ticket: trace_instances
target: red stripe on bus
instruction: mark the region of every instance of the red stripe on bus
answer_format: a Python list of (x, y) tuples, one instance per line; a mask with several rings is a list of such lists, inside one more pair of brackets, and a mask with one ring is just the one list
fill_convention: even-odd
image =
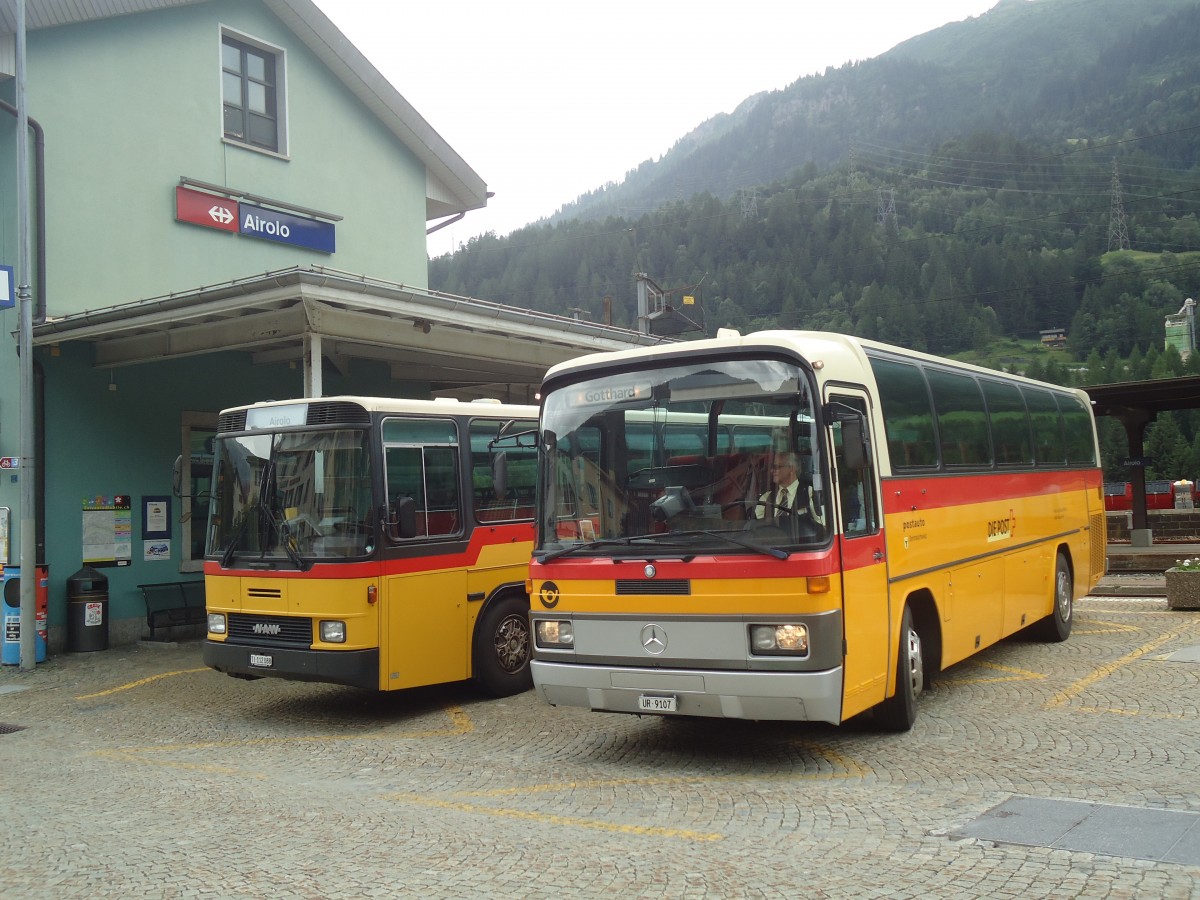
[[(655, 567), (655, 579), (689, 579), (694, 581), (737, 578), (793, 578), (814, 575), (832, 575), (838, 571), (835, 547), (809, 553), (793, 553), (786, 561), (765, 555), (745, 555), (729, 556), (709, 555), (697, 556), (688, 561), (666, 557), (651, 560), (577, 557), (555, 560), (546, 565), (533, 561), (530, 568), (531, 577), (537, 580), (647, 580), (643, 570), (648, 563)], [(884, 539), (880, 533), (879, 543)]]
[(465, 550), (458, 553), (432, 554), (401, 558), (391, 558), (351, 562), (316, 562), (307, 572), (291, 569), (268, 569), (241, 567), (222, 569), (217, 561), (205, 560), (203, 574), (217, 576), (241, 576), (279, 578), (329, 579), (368, 578), (384, 575), (409, 574), (471, 567), (478, 564), (479, 558), (486, 547), (501, 544), (532, 543), (534, 536), (532, 523), (526, 524), (492, 525), (476, 528)]
[(911, 512), (918, 497), (918, 506), (924, 510), (1051, 495), (1060, 493), (1100, 489), (1102, 475), (1099, 470), (1053, 470), (1013, 473), (998, 472), (957, 475), (945, 474), (923, 477), (894, 477), (882, 479), (881, 485), (885, 514)]

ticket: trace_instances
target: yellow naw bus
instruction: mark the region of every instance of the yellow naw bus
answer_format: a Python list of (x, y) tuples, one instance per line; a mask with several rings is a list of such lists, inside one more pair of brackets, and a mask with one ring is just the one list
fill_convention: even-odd
[(269, 676), (388, 690), (472, 679), (494, 696), (516, 693), (530, 686), (527, 571), (533, 540), (534, 447), (519, 447), (504, 435), (535, 428), (537, 408), (496, 403), (333, 397), (239, 407), (221, 412), (214, 450), (213, 489), (206, 546), (205, 577), (208, 629), (203, 661), (217, 670), (246, 679)]
[(766, 332), (744, 336), (723, 329), (716, 339), (584, 357), (551, 368), (542, 385), (537, 541), (531, 571), (534, 688), (547, 703), (626, 713), (841, 722), (870, 709), (882, 728), (905, 731), (914, 723), (917, 697), (933, 674), (1024, 628), (1055, 642), (1069, 637), (1074, 601), (1094, 587), (1105, 566), (1105, 522), (1094, 420), (1084, 393), (851, 337), (817, 332)]

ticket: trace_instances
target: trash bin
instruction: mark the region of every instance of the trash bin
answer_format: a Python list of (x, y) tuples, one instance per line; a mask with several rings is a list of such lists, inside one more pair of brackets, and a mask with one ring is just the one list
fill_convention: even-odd
[[(3, 637), (0, 646), (0, 661), (7, 665), (18, 665), (20, 661), (20, 602), (21, 586), (19, 566), (3, 566), (0, 607), (3, 613)], [(47, 655), (48, 575), (48, 567), (41, 566), (36, 568), (35, 607), (35, 662), (44, 662)]]
[(109, 649), (108, 584), (107, 577), (92, 567), (86, 566), (67, 579), (68, 619), (68, 634), (67, 651), (72, 652), (89, 652)]

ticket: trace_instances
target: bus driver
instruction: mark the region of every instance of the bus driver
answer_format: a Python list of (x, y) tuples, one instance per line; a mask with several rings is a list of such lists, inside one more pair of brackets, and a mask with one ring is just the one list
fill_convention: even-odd
[(823, 518), (817, 514), (814, 505), (813, 491), (811, 486), (805, 487), (805, 496), (797, 500), (802, 486), (798, 476), (799, 466), (797, 455), (789, 451), (777, 454), (771, 466), (771, 479), (775, 487), (761, 495), (753, 511), (754, 519), (777, 519), (797, 515), (806, 515), (818, 526), (823, 523)]

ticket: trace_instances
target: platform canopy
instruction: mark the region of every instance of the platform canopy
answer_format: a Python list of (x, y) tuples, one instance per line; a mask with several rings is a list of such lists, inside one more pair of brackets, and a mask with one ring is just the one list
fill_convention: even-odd
[(1200, 376), (1184, 376), (1174, 378), (1098, 385), (1083, 388), (1092, 400), (1094, 412), (1096, 416), (1119, 415), (1122, 410), (1140, 410), (1149, 414), (1165, 411), (1200, 408)]
[(343, 372), (350, 358), (388, 363), (393, 380), (429, 383), (432, 395), (461, 398), (494, 397), (513, 402), (530, 402), (549, 366), (586, 354), (663, 343), (664, 338), (578, 319), (425, 290), (316, 267), (297, 267), (221, 284), (48, 320), (34, 327), (35, 348), (82, 341), (93, 345), (95, 367), (110, 369), (234, 350), (248, 353), (260, 364), (294, 363), (305, 368), (305, 396), (320, 396), (320, 371), (330, 365)]
[[(1183, 376), (1174, 378), (1129, 382), (1090, 386), (1082, 389), (1090, 396), (1095, 416), (1112, 416), (1122, 423), (1126, 431), (1130, 459), (1141, 462), (1145, 458), (1144, 441), (1146, 426), (1155, 420), (1159, 412), (1200, 408), (1200, 376)], [(1153, 539), (1149, 532), (1146, 505), (1144, 468), (1139, 464), (1131, 468), (1133, 526), (1131, 533), (1134, 544), (1148, 544)]]

